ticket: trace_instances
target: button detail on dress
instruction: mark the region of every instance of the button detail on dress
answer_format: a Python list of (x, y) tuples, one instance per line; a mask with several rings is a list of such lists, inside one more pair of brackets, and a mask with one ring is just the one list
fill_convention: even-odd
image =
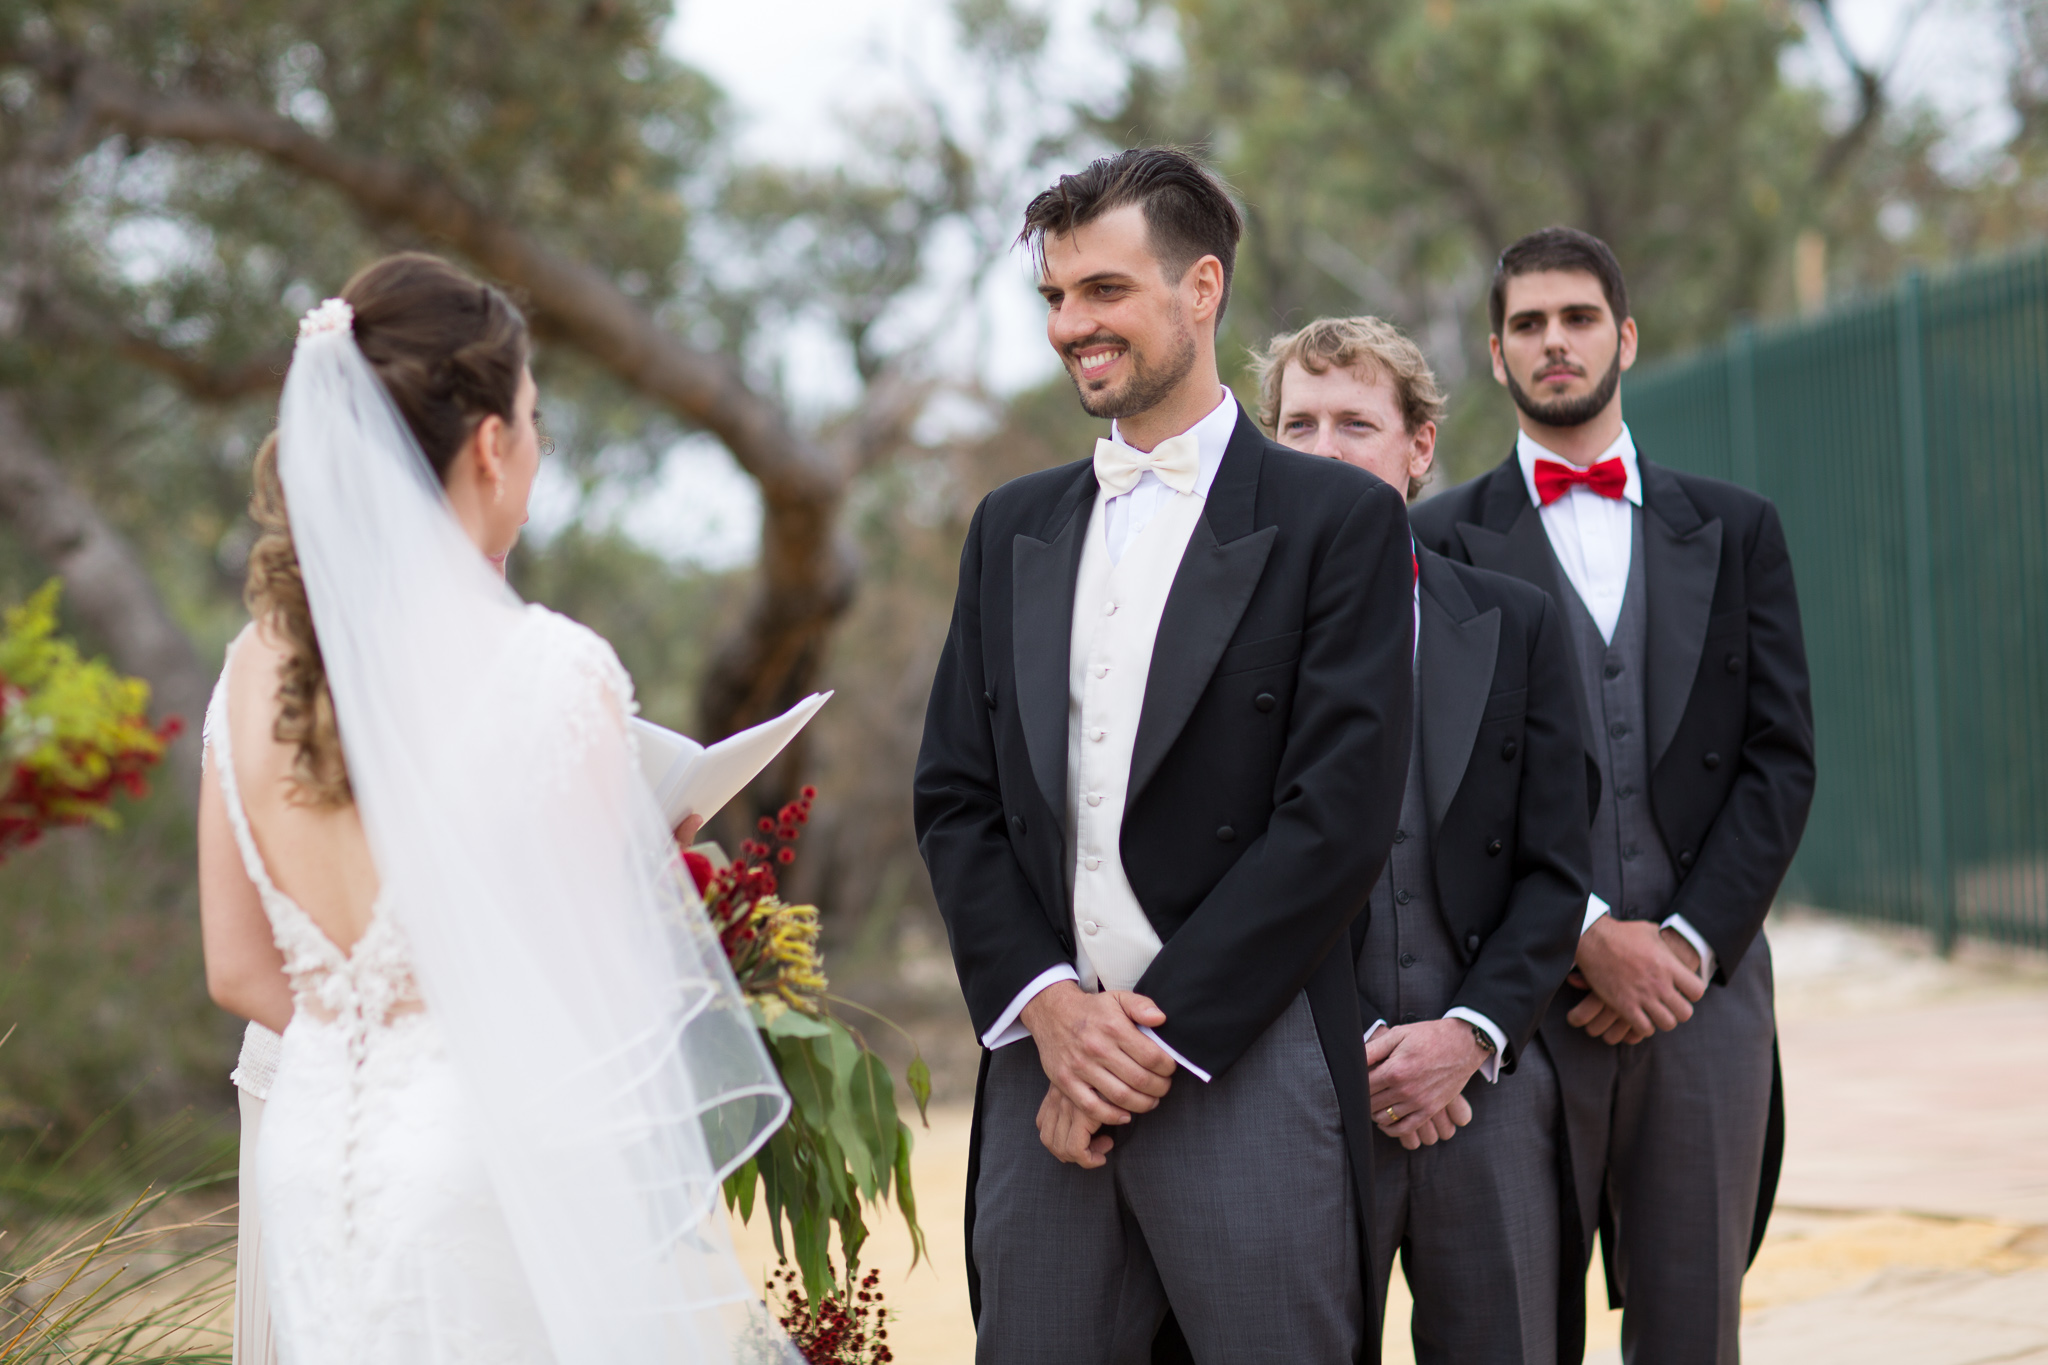
[(1090, 920), (1083, 923), (1083, 930), (1085, 934), (1092, 936), (1099, 934), (1100, 925), (1097, 922)]
[(1114, 615), (1117, 609), (1117, 604), (1113, 601), (1104, 602), (1103, 611), (1105, 615)]
[(1098, 857), (1091, 856), (1084, 860), (1084, 865), (1086, 869), (1091, 871), (1100, 869), (1101, 861)]
[(1090, 736), (1091, 740), (1098, 742), (1102, 741), (1106, 736), (1106, 729), (1098, 728), (1090, 731)]
[(1098, 678), (1106, 678), (1110, 670), (1109, 665), (1101, 665), (1096, 668), (1095, 673)]
[(1085, 798), (1088, 805), (1092, 807), (1099, 806), (1103, 799), (1100, 793), (1089, 793)]

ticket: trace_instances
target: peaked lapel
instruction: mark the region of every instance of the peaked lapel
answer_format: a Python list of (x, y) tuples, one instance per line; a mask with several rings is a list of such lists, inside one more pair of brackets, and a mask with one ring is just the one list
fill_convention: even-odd
[(1420, 740), (1425, 802), (1432, 837), (1439, 831), (1466, 772), (1494, 678), (1501, 618), (1498, 606), (1480, 614), (1451, 566), (1430, 551), (1420, 552), (1420, 632), (1418, 694), (1421, 700)]
[(1638, 459), (1644, 493), (1643, 522), (1648, 623), (1646, 696), (1652, 768), (1662, 759), (1683, 717), (1698, 670), (1718, 577), (1723, 529), (1719, 518), (1704, 522), (1670, 471)]
[(1264, 450), (1264, 438), (1241, 408), (1235, 429), (1173, 581), (1156, 636), (1133, 753), (1126, 808), (1137, 801), (1189, 719), (1255, 591), (1278, 532), (1278, 526), (1251, 529)]
[(1012, 546), (1012, 656), (1017, 705), (1035, 780), (1050, 812), (1065, 814), (1069, 672), (1073, 600), (1082, 550), (1098, 488), (1091, 464), (1082, 464), (1074, 482), (1060, 498), (1044, 525), (1053, 534), (1050, 542), (1018, 533)]

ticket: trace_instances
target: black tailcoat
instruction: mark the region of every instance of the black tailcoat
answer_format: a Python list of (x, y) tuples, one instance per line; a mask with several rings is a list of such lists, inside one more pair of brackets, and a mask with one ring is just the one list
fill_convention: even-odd
[[(1412, 630), (1410, 542), (1401, 497), (1364, 471), (1271, 443), (1242, 412), (1168, 595), (1146, 684), (1119, 847), (1129, 882), (1164, 946), (1136, 987), (1168, 1016), (1159, 1034), (1193, 1063), (1219, 1075), (1305, 990), (1337, 1094), (1361, 1202), (1371, 1191), (1368, 1095), (1352, 957), (1342, 945), (1383, 866), (1399, 811), (1409, 749)], [(1091, 462), (1080, 462), (1020, 478), (991, 493), (976, 512), (963, 550), (955, 612), (933, 686), (914, 786), (915, 822), (975, 1029), (985, 1033), (1018, 992), (1049, 967), (1075, 959), (1065, 829), (1069, 640), (1080, 554), (1098, 489)], [(969, 1171), (970, 1290), (979, 1290), (971, 1253), (975, 1171)]]
[[(1419, 754), (1440, 914), (1467, 971), (1452, 1003), (1490, 1018), (1509, 1039), (1502, 1067), (1513, 1070), (1571, 965), (1588, 894), (1590, 868), (1581, 710), (1562, 613), (1546, 594), (1513, 578), (1462, 565), (1422, 548), (1419, 557)], [(1361, 993), (1361, 1017), (1397, 1022), (1391, 1013)], [(1363, 950), (1364, 917), (1353, 928), (1354, 944)]]
[[(1777, 512), (1768, 500), (1743, 488), (1639, 460), (1647, 602), (1646, 699), (1650, 735), (1651, 809), (1679, 880), (1667, 911), (1684, 915), (1715, 951), (1717, 980), (1726, 983), (1760, 930), (1802, 835), (1815, 783), (1813, 723), (1802, 629), (1789, 554)], [(1561, 604), (1571, 587), (1563, 577), (1513, 454), (1494, 470), (1415, 506), (1412, 521), (1419, 542), (1453, 559), (1515, 576), (1542, 588)], [(1751, 1250), (1760, 1241), (1775, 1193), (1783, 1136), (1781, 1090), (1774, 1080), (1770, 1126)], [(1590, 1247), (1591, 1229), (1581, 1229), (1582, 1251)]]

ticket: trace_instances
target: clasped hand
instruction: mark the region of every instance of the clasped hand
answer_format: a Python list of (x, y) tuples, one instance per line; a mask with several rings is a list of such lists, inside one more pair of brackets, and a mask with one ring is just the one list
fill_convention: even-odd
[(1100, 1129), (1129, 1123), (1134, 1115), (1151, 1111), (1168, 1092), (1175, 1064), (1166, 1051), (1139, 1030), (1164, 1024), (1166, 1015), (1148, 998), (1127, 991), (1086, 992), (1067, 980), (1042, 990), (1021, 1012), (1020, 1020), (1032, 1035), (1050, 1085), (1037, 1120), (1042, 1143), (1060, 1160), (1093, 1169), (1103, 1165), (1114, 1140)]
[(1706, 986), (1699, 976), (1699, 955), (1681, 934), (1645, 921), (1618, 921), (1610, 914), (1597, 920), (1580, 938), (1576, 969), (1568, 978), (1570, 985), (1592, 992), (1568, 1013), (1566, 1022), (1611, 1045), (1644, 1041), (1655, 1031), (1669, 1031), (1691, 1018), (1694, 1004), (1705, 995)]
[(1410, 1151), (1450, 1138), (1473, 1118), (1471, 1106), (1460, 1093), (1487, 1056), (1474, 1039), (1471, 1025), (1457, 1019), (1441, 1019), (1380, 1029), (1365, 1043), (1370, 1082), (1373, 1119), (1381, 1131)]

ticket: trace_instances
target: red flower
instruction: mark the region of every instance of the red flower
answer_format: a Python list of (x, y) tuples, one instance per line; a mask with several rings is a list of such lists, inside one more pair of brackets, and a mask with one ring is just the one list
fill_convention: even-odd
[(713, 879), (713, 868), (709, 858), (702, 854), (686, 850), (683, 855), (684, 862), (700, 895), (705, 894)]

